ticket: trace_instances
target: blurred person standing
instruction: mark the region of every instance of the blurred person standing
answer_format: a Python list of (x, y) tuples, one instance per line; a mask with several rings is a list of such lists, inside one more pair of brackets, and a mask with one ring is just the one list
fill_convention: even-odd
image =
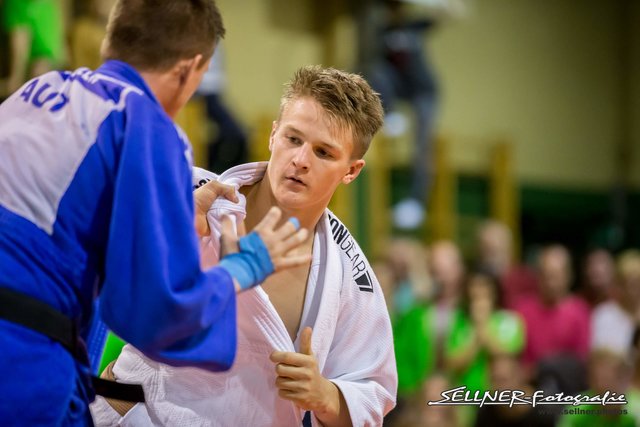
[[(219, 193), (235, 200), (230, 188), (214, 183), (203, 186), (193, 207), (191, 145), (172, 120), (197, 88), (217, 42), (224, 34), (222, 19), (213, 0), (167, 0), (163, 1), (119, 0), (112, 11), (102, 52), (106, 62), (97, 70), (53, 71), (30, 80), (0, 105), (0, 359), (0, 416), (3, 426), (44, 425), (92, 425), (87, 404), (95, 398), (90, 371), (85, 344), (94, 312), (94, 300), (100, 296), (100, 315), (110, 329), (154, 359), (181, 366), (195, 366), (213, 371), (229, 369), (236, 352), (236, 292), (252, 287), (273, 272), (309, 261), (286, 256), (287, 252), (304, 241), (307, 235), (290, 221), (279, 227), (280, 211), (274, 207), (253, 233), (237, 241), (241, 250), (224, 257), (219, 266), (201, 271), (196, 226), (204, 223), (206, 233), (206, 211)], [(225, 227), (226, 242), (237, 243), (233, 230)]]
[(248, 162), (248, 141), (245, 132), (224, 101), (223, 94), (226, 83), (226, 74), (224, 68), (224, 46), (222, 42), (216, 49), (209, 65), (209, 69), (205, 73), (196, 93), (204, 100), (208, 120), (216, 127), (216, 131), (211, 133), (207, 142), (207, 159), (208, 169), (219, 174), (234, 166)]
[(377, 58), (371, 66), (369, 78), (373, 86), (381, 95), (386, 114), (385, 121), (385, 130), (389, 133), (397, 133), (393, 127), (407, 127), (398, 124), (406, 121), (404, 117), (395, 110), (399, 100), (408, 101), (415, 115), (414, 153), (413, 157), (411, 189), (409, 195), (395, 206), (393, 215), (395, 225), (402, 229), (415, 229), (421, 225), (425, 217), (424, 207), (427, 201), (432, 178), (431, 157), (435, 118), (438, 99), (438, 85), (434, 70), (425, 53), (424, 42), (426, 36), (435, 26), (435, 20), (428, 18), (418, 19), (411, 17), (405, 8), (404, 2), (399, 0), (384, 0), (385, 21), (378, 32)]

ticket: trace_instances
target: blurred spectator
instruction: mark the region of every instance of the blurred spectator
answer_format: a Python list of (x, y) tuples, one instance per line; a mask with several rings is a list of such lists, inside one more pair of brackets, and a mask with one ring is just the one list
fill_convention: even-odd
[(617, 267), (617, 297), (609, 300), (598, 305), (592, 312), (592, 335), (591, 344), (592, 348), (604, 348), (620, 354), (625, 354), (629, 352), (632, 346), (633, 334), (640, 319), (640, 252), (628, 251), (620, 255)]
[[(486, 405), (478, 409), (475, 427), (554, 427), (554, 420), (553, 416), (542, 413), (539, 406), (535, 408), (530, 405), (514, 405), (510, 407), (506, 405)], [(535, 391), (526, 379), (518, 358), (514, 355), (502, 354), (492, 358), (490, 362), (490, 374), (492, 390), (501, 391), (507, 390), (511, 391), (518, 390), (523, 391), (526, 396), (532, 396)]]
[(460, 425), (456, 411), (456, 407), (447, 405), (428, 405), (427, 402), (442, 400), (442, 392), (453, 388), (446, 376), (439, 374), (434, 374), (423, 384), (417, 421), (413, 426), (448, 427), (456, 427)]
[(609, 300), (614, 297), (616, 288), (615, 283), (615, 265), (613, 257), (608, 250), (601, 248), (596, 248), (588, 252), (584, 260), (582, 268), (582, 280), (581, 293), (583, 297), (592, 308)]
[(632, 249), (620, 254), (617, 260), (617, 266), (618, 278), (624, 296), (622, 300), (628, 310), (634, 317), (636, 324), (640, 324), (640, 251)]
[(432, 278), (434, 287), (432, 299), (426, 302), (419, 302), (404, 314), (397, 316), (394, 325), (394, 338), (399, 382), (398, 389), (400, 396), (405, 396), (415, 392), (421, 387), (427, 377), (436, 370), (443, 367), (444, 342), (449, 333), (455, 313), (458, 307), (464, 274), (464, 269), (459, 249), (455, 244), (449, 241), (440, 241), (432, 245), (429, 256)]
[(632, 340), (632, 349), (630, 353), (630, 361), (632, 365), (632, 373), (629, 386), (625, 395), (627, 398), (628, 403), (627, 407), (629, 412), (634, 418), (636, 421), (636, 425), (640, 426), (640, 327), (636, 327)]
[(566, 248), (560, 245), (552, 245), (544, 248), (538, 258), (539, 290), (539, 295), (523, 298), (516, 306), (516, 310), (524, 317), (526, 330), (526, 343), (523, 360), (528, 369), (534, 368), (544, 358), (565, 354), (577, 360), (586, 361), (589, 349), (590, 327), (589, 310), (587, 304), (581, 299), (569, 294), (570, 284), (572, 279), (571, 264), (571, 257)]
[[(582, 394), (587, 396), (604, 395), (608, 393), (625, 394), (628, 387), (628, 381), (631, 367), (624, 355), (604, 349), (596, 349), (591, 354), (589, 360), (589, 390)], [(622, 414), (619, 412), (627, 410), (625, 406), (601, 404), (597, 405), (582, 405), (575, 407), (566, 407), (574, 410), (579, 409), (578, 413), (564, 415), (560, 418), (559, 427), (633, 427), (637, 425), (636, 421), (631, 413)], [(598, 414), (597, 411), (606, 411)]]
[(534, 272), (525, 265), (517, 264), (514, 259), (514, 251), (511, 232), (505, 224), (494, 220), (487, 220), (479, 226), (477, 233), (477, 261), (479, 269), (489, 272), (499, 279), (502, 289), (503, 301), (505, 308), (513, 308), (520, 298), (537, 294), (537, 280)]
[(216, 126), (217, 131), (211, 134), (208, 143), (208, 169), (217, 173), (221, 173), (230, 168), (248, 161), (248, 143), (245, 133), (233, 115), (223, 101), (223, 93), (226, 83), (226, 78), (224, 68), (224, 43), (220, 42), (217, 46), (208, 68), (196, 93), (204, 99), (208, 119)]
[(427, 264), (427, 252), (425, 247), (421, 243), (416, 240), (408, 238), (394, 238), (388, 246), (386, 257), (387, 264), (391, 271), (393, 284), (393, 306), (391, 309), (395, 314), (400, 315), (404, 313), (415, 305), (420, 301), (424, 301), (431, 297), (433, 291)]
[(431, 165), (432, 140), (437, 102), (437, 84), (435, 74), (426, 58), (424, 44), (425, 36), (435, 25), (434, 21), (426, 18), (420, 19), (413, 18), (406, 12), (403, 2), (398, 0), (385, 0), (385, 18), (378, 35), (379, 39), (378, 46), (379, 54), (370, 71), (368, 78), (372, 85), (381, 95), (386, 114), (385, 129), (389, 134), (399, 134), (407, 127), (403, 116), (395, 110), (398, 99), (409, 102), (415, 114), (415, 151), (413, 157), (413, 168), (412, 185), (409, 197), (398, 204), (394, 209), (394, 222), (398, 228), (413, 229), (421, 225), (425, 216), (424, 211), (432, 174)]
[(376, 261), (371, 264), (372, 269), (381, 287), (390, 316), (392, 320), (394, 313), (393, 306), (394, 302), (393, 294), (395, 285), (393, 272), (390, 266), (385, 261)]
[(62, 5), (59, 0), (5, 0), (0, 5), (2, 9), (2, 24), (9, 36), (10, 58), (10, 70), (5, 89), (7, 94), (13, 93), (27, 80), (63, 65), (66, 59), (66, 53)]
[(427, 378), (410, 400), (406, 401), (404, 405), (400, 408), (396, 408), (392, 413), (396, 413), (392, 420), (388, 423), (386, 418), (384, 426), (390, 425), (393, 427), (414, 427), (418, 426), (439, 427), (455, 427), (462, 426), (457, 413), (457, 407), (449, 405), (427, 405), (431, 401), (439, 401), (443, 399), (442, 392), (451, 389), (452, 385), (446, 376), (440, 372), (435, 372)]
[(446, 346), (446, 356), (447, 368), (454, 373), (454, 386), (466, 385), (468, 390), (474, 391), (478, 390), (483, 391), (489, 390), (490, 386), (489, 375), (489, 361), (492, 356), (503, 354), (519, 355), (524, 347), (525, 334), (523, 321), (517, 313), (502, 309), (500, 302), (500, 292), (499, 285), (492, 276), (484, 273), (477, 272), (469, 277), (462, 307), (453, 324)]
[(102, 42), (106, 33), (106, 26), (110, 11), (116, 0), (91, 0), (83, 3), (84, 9), (74, 21), (71, 33), (71, 60), (73, 68), (87, 67), (93, 70), (97, 69), (102, 62), (100, 53)]

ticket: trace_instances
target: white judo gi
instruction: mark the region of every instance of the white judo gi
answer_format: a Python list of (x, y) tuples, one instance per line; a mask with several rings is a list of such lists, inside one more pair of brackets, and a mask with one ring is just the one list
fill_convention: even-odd
[[(126, 345), (113, 370), (118, 381), (142, 383), (147, 401), (137, 405), (122, 418), (101, 398), (91, 407), (96, 425), (157, 426), (301, 426), (304, 413), (292, 402), (279, 397), (275, 382), (275, 368), (268, 356), (274, 351), (299, 351), (299, 339), (292, 341), (283, 322), (263, 289), (259, 286), (237, 295), (238, 345), (236, 360), (230, 371), (217, 373), (191, 368), (176, 368), (150, 360), (130, 345)], [(366, 258), (346, 227), (327, 209), (316, 226), (311, 264), (300, 328), (313, 327), (312, 348), (322, 375), (339, 387), (347, 403), (353, 426), (381, 426), (384, 416), (394, 407), (397, 387), (397, 377), (391, 326), (383, 294)], [(249, 185), (263, 178), (267, 162), (241, 165), (230, 169), (220, 176), (201, 170), (194, 170), (194, 184), (198, 186), (211, 179), (238, 186)], [(223, 199), (216, 200), (207, 215), (213, 231), (223, 214), (231, 214), (237, 221), (245, 217), (245, 200), (240, 193), (240, 203), (235, 204)], [(215, 263), (218, 253), (218, 239), (216, 235), (203, 240), (203, 264)], [(312, 416), (312, 425), (319, 424)]]

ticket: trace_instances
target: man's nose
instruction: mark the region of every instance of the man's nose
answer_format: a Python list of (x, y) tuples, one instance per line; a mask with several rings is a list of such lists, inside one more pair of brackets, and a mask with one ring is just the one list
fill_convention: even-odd
[(312, 155), (312, 150), (310, 144), (304, 143), (298, 147), (292, 161), (297, 168), (308, 169), (309, 165), (310, 155)]

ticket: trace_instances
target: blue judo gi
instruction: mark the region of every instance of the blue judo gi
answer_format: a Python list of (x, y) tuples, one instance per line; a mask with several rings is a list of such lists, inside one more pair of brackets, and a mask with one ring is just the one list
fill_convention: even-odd
[[(0, 105), (0, 288), (8, 288), (38, 299), (77, 321), (81, 338), (87, 338), (97, 295), (102, 319), (112, 331), (156, 360), (175, 365), (190, 365), (214, 371), (230, 368), (236, 350), (235, 297), (232, 277), (221, 267), (202, 272), (199, 267), (198, 241), (193, 224), (194, 217), (190, 145), (181, 130), (174, 125), (136, 70), (123, 62), (109, 61), (94, 72), (83, 67), (73, 72), (51, 72), (30, 81)], [(86, 361), (75, 358), (59, 343), (38, 332), (0, 318), (0, 417), (2, 425), (91, 425), (87, 404), (95, 398), (87, 377), (91, 370)]]

